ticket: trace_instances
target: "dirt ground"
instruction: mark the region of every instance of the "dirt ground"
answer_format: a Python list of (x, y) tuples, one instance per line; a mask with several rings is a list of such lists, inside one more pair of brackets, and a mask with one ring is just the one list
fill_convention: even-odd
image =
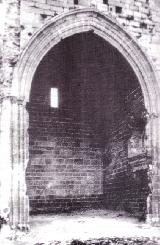
[(7, 245), (41, 245), (64, 244), (78, 245), (93, 244), (101, 245), (120, 244), (128, 245), (133, 244), (140, 244), (153, 245), (160, 244), (160, 227), (152, 227), (149, 225), (139, 221), (135, 218), (131, 217), (123, 212), (116, 212), (100, 209), (102, 210), (93, 210), (78, 212), (59, 214), (30, 216), (30, 232), (11, 231), (7, 225), (3, 226), (0, 236), (0, 244)]

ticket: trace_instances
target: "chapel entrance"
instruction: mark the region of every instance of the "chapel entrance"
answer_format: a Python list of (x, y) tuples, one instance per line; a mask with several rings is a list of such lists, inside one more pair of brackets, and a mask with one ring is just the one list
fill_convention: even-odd
[(151, 160), (147, 153), (145, 145), (146, 136), (145, 132), (146, 120), (146, 111), (143, 97), (139, 82), (134, 72), (129, 64), (119, 51), (110, 44), (92, 32), (84, 32), (66, 38), (51, 49), (45, 56), (39, 65), (33, 78), (29, 102), (27, 108), (29, 115), (29, 161), (26, 172), (27, 192), (29, 196), (31, 213), (42, 213), (65, 212), (82, 209), (103, 207), (116, 210), (123, 210), (144, 218), (147, 212), (147, 198), (149, 194), (149, 186), (148, 167)]
[[(4, 157), (4, 162), (7, 170), (3, 175), (1, 190), (3, 202), (0, 209), (10, 211), (10, 224), (13, 228), (28, 229), (29, 219), (29, 213), (50, 213), (102, 207), (109, 209), (124, 210), (155, 225), (159, 225), (160, 216), (159, 187), (159, 163), (160, 159), (159, 150), (159, 116), (160, 92), (156, 73), (150, 62), (135, 40), (111, 18), (93, 9), (79, 9), (70, 11), (50, 20), (35, 33), (24, 50), (14, 71), (11, 94), (2, 99), (1, 132), (0, 144), (6, 149), (7, 154), (1, 153)], [(3, 190), (6, 190), (6, 179), (9, 175), (11, 179), (7, 184), (7, 195), (3, 196)], [(6, 125), (6, 114), (8, 119)]]

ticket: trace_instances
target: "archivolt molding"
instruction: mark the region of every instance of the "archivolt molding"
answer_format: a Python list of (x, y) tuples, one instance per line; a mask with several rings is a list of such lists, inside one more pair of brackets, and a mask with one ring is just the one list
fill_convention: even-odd
[[(76, 10), (66, 13), (54, 18), (41, 28), (32, 38), (23, 52), (15, 69), (13, 78), (11, 95), (21, 102), (17, 108), (15, 104), (15, 110), (18, 111), (17, 117), (14, 116), (13, 121), (14, 128), (18, 128), (19, 124), (21, 130), (17, 130), (13, 135), (13, 142), (16, 142), (19, 138), (19, 147), (15, 151), (19, 157), (19, 162), (24, 174), (28, 159), (28, 151), (29, 147), (27, 130), (28, 128), (28, 115), (25, 105), (29, 100), (32, 81), (36, 70), (39, 64), (48, 51), (63, 39), (77, 33), (91, 31), (101, 37), (115, 47), (126, 59), (137, 76), (144, 96), (145, 106), (148, 114), (151, 117), (146, 126), (146, 133), (149, 137), (147, 145), (151, 148), (152, 154), (152, 162), (155, 168), (160, 161), (160, 155), (156, 149), (160, 149), (159, 134), (160, 120), (159, 116), (160, 98), (160, 90), (156, 74), (149, 60), (133, 38), (129, 36), (123, 28), (117, 24), (117, 22), (110, 17), (103, 14), (94, 9), (90, 8), (91, 9), (84, 9)], [(15, 207), (11, 207), (11, 223), (15, 225), (28, 224), (28, 208), (29, 206), (26, 194), (25, 182), (25, 178), (23, 175), (20, 184), (19, 182), (21, 193), (16, 194), (17, 198), (14, 202), (17, 202), (20, 209), (20, 216), (16, 216)], [(160, 215), (155, 212), (158, 204), (153, 202), (150, 197), (148, 206), (148, 208), (152, 201), (152, 211), (155, 217), (154, 222), (160, 222)], [(149, 220), (154, 218), (154, 217), (147, 216)], [(11, 152), (12, 156), (14, 156), (14, 152)]]
[(91, 9), (83, 9), (61, 14), (57, 17), (52, 19), (39, 30), (31, 39), (21, 56), (15, 71), (12, 86), (12, 94), (23, 99), (27, 102), (29, 101), (29, 97), (33, 76), (40, 62), (48, 51), (63, 39), (77, 33), (92, 31), (107, 41), (116, 48), (117, 48), (130, 64), (136, 74), (141, 86), (145, 101), (146, 110), (150, 113), (159, 113), (158, 103), (160, 96), (159, 88), (155, 73), (151, 63), (133, 38), (120, 26), (117, 23), (114, 19), (101, 13), (94, 9), (90, 8)]

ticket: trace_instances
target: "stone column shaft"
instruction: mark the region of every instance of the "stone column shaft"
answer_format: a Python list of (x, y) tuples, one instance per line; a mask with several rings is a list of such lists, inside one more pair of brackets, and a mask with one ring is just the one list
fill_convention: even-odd
[(1, 159), (0, 160), (0, 216), (6, 219), (10, 210), (10, 200), (11, 192), (10, 194), (11, 180), (11, 164), (12, 160), (11, 149), (11, 134), (10, 130), (11, 118), (11, 103), (9, 99), (7, 98), (3, 98), (5, 99), (1, 99), (1, 103), (0, 120), (0, 155)]
[(28, 229), (29, 209), (29, 203), (27, 195), (26, 197), (26, 192), (25, 173), (28, 160), (28, 138), (27, 134), (28, 122), (28, 115), (23, 102), (14, 97), (9, 96), (2, 99), (1, 101), (0, 124), (0, 154), (1, 158), (0, 165), (0, 216), (6, 219), (9, 217), (9, 222), (12, 228)]
[(29, 209), (29, 203), (27, 195), (26, 197), (26, 192), (25, 173), (28, 160), (28, 149), (27, 140), (28, 142), (27, 130), (25, 129), (29, 128), (24, 124), (28, 124), (28, 115), (24, 105), (22, 101), (16, 99), (15, 101), (13, 98), (12, 105), (12, 121), (11, 125), (12, 149), (12, 153), (13, 157), (12, 162), (12, 206), (10, 217), (11, 224), (13, 228), (26, 229), (28, 229)]

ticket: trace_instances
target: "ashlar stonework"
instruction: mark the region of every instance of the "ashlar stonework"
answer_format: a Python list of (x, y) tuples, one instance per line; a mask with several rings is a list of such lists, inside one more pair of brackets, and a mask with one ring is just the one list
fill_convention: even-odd
[[(29, 214), (66, 212), (79, 209), (96, 208), (103, 207), (116, 210), (124, 210), (154, 225), (160, 225), (160, 87), (159, 83), (160, 69), (160, 8), (158, 0), (112, 0), (80, 1), (66, 0), (1, 0), (0, 5), (0, 15), (2, 19), (0, 26), (0, 160), (0, 216), (8, 221), (10, 226), (14, 229), (29, 229)], [(50, 102), (51, 88), (56, 88), (58, 92), (58, 108), (52, 108)]]

